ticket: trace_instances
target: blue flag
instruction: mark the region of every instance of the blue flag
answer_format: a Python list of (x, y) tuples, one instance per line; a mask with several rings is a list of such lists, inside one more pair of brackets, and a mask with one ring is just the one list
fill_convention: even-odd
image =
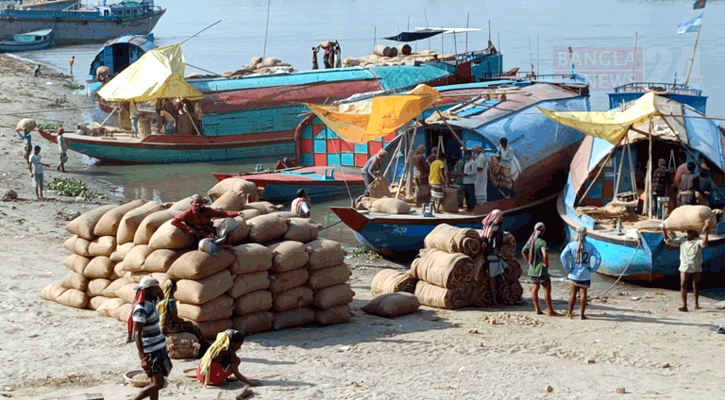
[(680, 35), (691, 32), (697, 32), (700, 27), (703, 14), (697, 16), (687, 20), (678, 25), (677, 34)]

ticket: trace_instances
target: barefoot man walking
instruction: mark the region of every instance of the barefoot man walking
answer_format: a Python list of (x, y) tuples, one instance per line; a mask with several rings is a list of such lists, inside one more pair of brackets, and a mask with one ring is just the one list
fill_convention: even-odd
[(584, 316), (587, 303), (587, 292), (591, 282), (591, 273), (598, 270), (602, 260), (601, 256), (594, 246), (590, 243), (586, 241), (587, 230), (585, 226), (581, 226), (577, 229), (576, 236), (576, 240), (567, 245), (561, 255), (561, 260), (563, 268), (569, 273), (568, 276), (570, 287), (570, 294), (567, 317), (572, 320), (573, 314), (573, 309), (576, 302), (577, 292), (580, 292), (581, 311), (580, 320), (588, 319)]
[(666, 226), (663, 226), (663, 234), (667, 245), (680, 248), (680, 266), (679, 268), (681, 280), (681, 294), (683, 306), (677, 309), (683, 312), (688, 312), (687, 304), (688, 282), (692, 275), (693, 291), (695, 302), (695, 310), (700, 309), (699, 304), (699, 288), (698, 286), (702, 269), (703, 258), (702, 249), (708, 246), (708, 233), (710, 221), (706, 220), (703, 227), (702, 232), (704, 239), (699, 239), (698, 231), (692, 230), (687, 230), (686, 236), (680, 237), (674, 240), (669, 238)]
[(533, 284), (531, 292), (532, 299), (537, 314), (543, 314), (539, 306), (538, 299), (538, 291), (542, 285), (545, 291), (545, 300), (549, 316), (561, 316), (553, 308), (551, 298), (551, 282), (548, 271), (549, 266), (548, 251), (548, 247), (546, 242), (542, 237), (545, 231), (545, 227), (542, 222), (538, 222), (535, 226), (534, 231), (528, 240), (521, 253), (524, 258), (528, 260), (529, 268), (527, 274), (532, 278)]

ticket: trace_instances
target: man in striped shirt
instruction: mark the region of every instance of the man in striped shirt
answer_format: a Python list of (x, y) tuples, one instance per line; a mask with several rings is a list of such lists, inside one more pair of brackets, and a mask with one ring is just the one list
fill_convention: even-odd
[(148, 397), (153, 400), (158, 399), (160, 389), (164, 387), (165, 377), (169, 375), (172, 366), (166, 350), (166, 341), (159, 327), (159, 315), (155, 305), (163, 296), (158, 280), (151, 276), (145, 276), (136, 287), (137, 294), (132, 313), (133, 325), (133, 333), (141, 361), (142, 367), (151, 379), (151, 384), (143, 389), (134, 399), (140, 400)]

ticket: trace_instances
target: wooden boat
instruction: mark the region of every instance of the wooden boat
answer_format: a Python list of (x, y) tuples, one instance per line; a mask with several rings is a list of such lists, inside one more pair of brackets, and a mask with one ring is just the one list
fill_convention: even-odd
[(15, 52), (45, 49), (52, 47), (56, 45), (55, 37), (51, 28), (37, 31), (18, 34), (13, 36), (13, 40), (3, 41), (0, 42), (0, 52)]
[(702, 96), (702, 90), (681, 84), (673, 83), (635, 82), (615, 87), (613, 92), (608, 93), (609, 101), (609, 105), (611, 109), (619, 106), (623, 103), (628, 103), (640, 97), (647, 92), (653, 92), (659, 95), (689, 106), (703, 113), (706, 113), (706, 108), (707, 96)]
[(215, 178), (220, 181), (233, 176), (239, 177), (254, 182), (257, 186), (265, 189), (261, 198), (269, 201), (287, 203), (295, 199), (299, 189), (305, 189), (312, 202), (324, 202), (345, 196), (355, 198), (362, 194), (365, 188), (363, 180), (359, 172), (353, 171), (345, 172), (338, 168), (313, 167), (290, 168), (280, 171), (233, 175), (214, 173)]
[[(492, 210), (501, 209), (507, 216), (504, 228), (523, 240), (536, 222), (555, 220), (555, 200), (566, 182), (566, 167), (570, 162), (584, 135), (576, 130), (553, 122), (538, 111), (537, 106), (565, 110), (589, 110), (589, 98), (579, 90), (551, 83), (532, 83), (524, 86), (505, 88), (460, 87), (451, 92), (442, 91), (456, 97), (465, 96), (469, 99), (443, 113), (448, 116), (446, 121), (427, 121), (426, 125), (419, 127), (411, 148), (423, 143), (429, 151), (441, 140), (448, 156), (461, 156), (460, 139), (469, 148), (479, 144), (489, 154), (495, 152), (502, 134), (507, 137), (522, 168), (514, 189), (515, 195), (506, 197), (489, 181), (488, 202), (476, 207), (476, 214), (462, 212), (437, 214), (432, 217), (421, 215), (419, 208), (406, 215), (391, 215), (345, 208), (331, 208), (344, 223), (354, 230), (357, 240), (363, 245), (385, 256), (405, 257), (413, 255), (424, 246), (424, 238), (436, 225), (444, 223), (465, 227), (481, 228), (481, 219)], [(391, 168), (391, 181), (402, 175), (404, 161), (396, 161)], [(385, 146), (392, 151), (397, 146), (399, 137)], [(452, 159), (449, 163), (449, 170), (453, 168)]]
[[(89, 76), (89, 81), (96, 82), (96, 71), (102, 64), (110, 69), (110, 77), (112, 77), (139, 59), (144, 54), (148, 51), (157, 47), (155, 43), (153, 34), (147, 35), (124, 36), (107, 41), (98, 51), (90, 65)], [(99, 83), (97, 87), (91, 88), (94, 92), (101, 88)]]
[[(626, 104), (626, 109), (651, 97), (657, 111), (653, 116), (651, 125), (647, 122), (629, 125), (622, 141), (615, 145), (602, 138), (587, 135), (572, 161), (567, 184), (558, 199), (557, 210), (565, 224), (569, 235), (573, 237), (578, 226), (588, 227), (588, 239), (604, 257), (598, 273), (630, 280), (649, 280), (679, 276), (679, 249), (665, 246), (663, 242), (664, 237), (659, 226), (662, 221), (647, 212), (645, 216), (635, 212), (640, 193), (646, 193), (647, 181), (634, 187), (630, 182), (637, 181), (634, 171), (638, 163), (648, 164), (649, 138), (652, 140), (652, 160), (656, 163), (659, 158), (669, 159), (673, 151), (686, 150), (688, 161), (694, 161), (698, 166), (704, 159), (710, 164), (715, 187), (710, 197), (711, 207), (721, 208), (725, 202), (724, 191), (725, 177), (722, 172), (725, 166), (723, 132), (715, 123), (695, 108), (652, 93)], [(703, 253), (705, 274), (723, 271), (722, 258), (725, 254), (725, 224), (720, 222), (709, 238), (710, 243)], [(621, 111), (618, 105), (612, 112)], [(617, 217), (623, 222), (614, 223)]]

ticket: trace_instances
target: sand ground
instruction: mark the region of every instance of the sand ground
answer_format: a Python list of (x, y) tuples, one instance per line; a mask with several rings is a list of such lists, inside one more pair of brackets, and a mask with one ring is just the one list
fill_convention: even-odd
[[(256, 399), (599, 399), (622, 398), (702, 399), (721, 398), (725, 390), (725, 336), (712, 332), (709, 326), (725, 323), (724, 313), (715, 306), (721, 298), (701, 297), (702, 311), (680, 313), (678, 291), (618, 284), (605, 300), (592, 300), (586, 321), (535, 315), (528, 291), (530, 284), (523, 276), (526, 305), (496, 309), (448, 311), (422, 307), (419, 313), (394, 319), (373, 317), (358, 310), (370, 297), (370, 281), (381, 266), (403, 267), (376, 260), (350, 259), (355, 300), (352, 305), (355, 315), (351, 323), (323, 328), (299, 328), (251, 336), (240, 351), (243, 373), (265, 385), (254, 389)], [(100, 204), (48, 195), (50, 201), (36, 201), (22, 154), (22, 142), (14, 132), (19, 112), (44, 109), (64, 93), (69, 99), (68, 107), (81, 103), (62, 83), (62, 76), (31, 79), (29, 65), (0, 55), (0, 189), (14, 189), (21, 199), (0, 204), (0, 309), (4, 318), (0, 328), (0, 357), (5, 366), (0, 372), (0, 397), (47, 399), (86, 393), (102, 393), (106, 399), (126, 399), (139, 390), (124, 384), (122, 373), (140, 367), (134, 346), (124, 344), (125, 325), (87, 310), (76, 310), (41, 300), (38, 293), (47, 284), (60, 280), (67, 272), (61, 263), (67, 255), (62, 246), (66, 221), (59, 218), (58, 212), (84, 211)], [(240, 391), (240, 384), (204, 390), (196, 380), (185, 377), (183, 371), (197, 367), (193, 361), (176, 361), (162, 399), (233, 399)], [(47, 182), (57, 175), (57, 148), (34, 133), (34, 141), (44, 147)], [(555, 309), (564, 311), (567, 286), (561, 279), (554, 279)], [(74, 114), (55, 114), (54, 118), (64, 120), (66, 126), (75, 125)], [(77, 154), (70, 154), (69, 170), (80, 164)], [(593, 288), (590, 295), (598, 295), (604, 289)], [(625, 388), (625, 394), (616, 393), (617, 388)], [(67, 176), (84, 177), (71, 171)]]

